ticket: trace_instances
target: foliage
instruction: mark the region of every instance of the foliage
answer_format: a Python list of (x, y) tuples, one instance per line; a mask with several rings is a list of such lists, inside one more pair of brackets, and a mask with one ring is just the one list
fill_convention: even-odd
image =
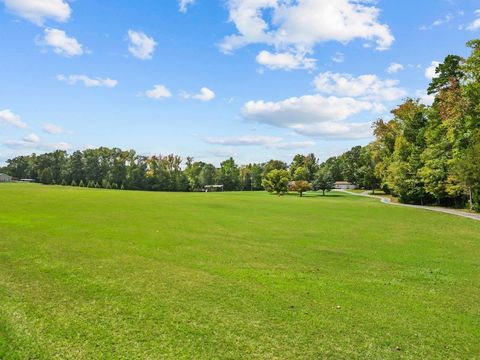
[(54, 179), (53, 178), (52, 168), (48, 167), (42, 170), (40, 175), (39, 180), (42, 184), (50, 185), (53, 184)]
[(324, 196), (325, 196), (325, 192), (327, 192), (334, 188), (334, 180), (332, 174), (328, 168), (326, 167), (322, 167), (324, 168), (320, 168), (316, 175), (313, 185), (314, 190), (321, 190), (323, 195)]
[(295, 181), (291, 181), (288, 185), (290, 191), (294, 192), (298, 192), (300, 197), (302, 197), (304, 192), (310, 191), (312, 188), (312, 186), (308, 181), (304, 180), (293, 180)]
[(273, 170), (268, 173), (264, 178), (262, 182), (262, 185), (268, 192), (275, 193), (278, 195), (282, 195), (288, 192), (288, 186), (290, 179), (290, 175), (288, 171), (281, 169), (276, 169), (278, 170)]

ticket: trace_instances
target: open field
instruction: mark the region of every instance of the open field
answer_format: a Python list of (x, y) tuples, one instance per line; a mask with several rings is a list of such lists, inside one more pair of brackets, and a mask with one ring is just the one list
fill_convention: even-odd
[(0, 359), (191, 358), (391, 358), (474, 358), (480, 355), (480, 222), (443, 214), (381, 204), (378, 200), (336, 193), (327, 196), (279, 197), (262, 193), (153, 193), (0, 183)]

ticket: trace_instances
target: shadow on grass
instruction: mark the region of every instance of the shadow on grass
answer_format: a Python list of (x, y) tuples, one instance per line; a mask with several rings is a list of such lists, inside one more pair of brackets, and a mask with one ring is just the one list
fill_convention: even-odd
[[(325, 198), (330, 197), (328, 198), (337, 197), (344, 197), (345, 195), (343, 194), (328, 192), (325, 193), (325, 197), (321, 192), (304, 192), (302, 198), (315, 198), (319, 197), (321, 198)], [(294, 192), (289, 192), (289, 193), (282, 195), (285, 196), (300, 197), (298, 193)]]

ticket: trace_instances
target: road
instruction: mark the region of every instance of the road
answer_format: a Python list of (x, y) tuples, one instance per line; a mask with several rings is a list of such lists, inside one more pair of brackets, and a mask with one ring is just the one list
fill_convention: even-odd
[(421, 209), (438, 212), (459, 216), (467, 218), (474, 220), (480, 221), (480, 214), (476, 214), (449, 208), (429, 206), (414, 205), (398, 203), (391, 202), (389, 198), (374, 195), (370, 195), (369, 192), (358, 193), (354, 193), (346, 190), (334, 190), (337, 191), (347, 193), (351, 195), (379, 199), (382, 203), (391, 205), (407, 207)]

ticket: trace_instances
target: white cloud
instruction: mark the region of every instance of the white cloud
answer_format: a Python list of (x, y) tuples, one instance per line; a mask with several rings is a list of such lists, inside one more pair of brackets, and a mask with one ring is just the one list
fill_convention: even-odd
[(257, 135), (245, 135), (247, 136), (225, 137), (211, 137), (206, 139), (207, 143), (212, 144), (218, 145), (233, 146), (269, 146), (276, 143), (280, 142), (282, 139), (278, 137), (274, 137)]
[(435, 99), (435, 97), (432, 93), (432, 95), (428, 95), (425, 91), (421, 90), (419, 90), (416, 92), (416, 96), (420, 101), (420, 103), (428, 106), (432, 105)]
[(56, 135), (66, 133), (66, 131), (61, 127), (57, 125), (51, 123), (47, 123), (42, 126), (42, 130), (47, 133), (49, 134)]
[(425, 69), (425, 73), (424, 74), (427, 79), (432, 80), (435, 76), (436, 78), (436, 69), (440, 63), (441, 62), (436, 61), (432, 61), (430, 66)]
[(202, 87), (200, 90), (200, 93), (196, 94), (191, 94), (184, 92), (180, 95), (184, 98), (187, 99), (194, 99), (206, 102), (214, 99), (216, 95), (215, 94), (212, 90), (206, 87)]
[(263, 146), (267, 148), (285, 149), (289, 149), (306, 148), (314, 146), (316, 142), (310, 141), (284, 142), (282, 138), (278, 137), (267, 136), (257, 135), (244, 135), (246, 136), (223, 137), (211, 137), (206, 139), (206, 142), (210, 144), (226, 146)]
[(315, 64), (316, 60), (312, 58), (308, 58), (305, 54), (301, 54), (299, 53), (295, 54), (288, 52), (276, 53), (272, 53), (264, 50), (259, 53), (256, 58), (257, 63), (266, 67), (270, 69), (276, 70), (281, 69), (285, 70), (304, 69), (311, 69), (315, 68)]
[(369, 122), (356, 123), (340, 122), (333, 122), (330, 121), (317, 124), (300, 124), (293, 127), (294, 130), (299, 134), (307, 136), (318, 137), (329, 139), (361, 139), (370, 137), (372, 134), (372, 124)]
[(40, 26), (48, 19), (60, 22), (66, 22), (69, 18), (71, 14), (71, 9), (68, 3), (62, 0), (4, 0), (5, 5), (8, 10), (13, 13), (28, 20), (33, 23)]
[(388, 68), (387, 71), (389, 74), (393, 74), (398, 72), (404, 69), (404, 66), (402, 64), (396, 63), (391, 63)]
[(6, 146), (12, 149), (33, 149), (45, 151), (58, 150), (67, 150), (71, 148), (71, 145), (65, 142), (53, 143), (49, 143), (43, 142), (37, 134), (32, 133), (19, 140), (8, 140), (3, 143)]
[(154, 85), (154, 88), (145, 92), (146, 96), (153, 99), (157, 99), (168, 98), (172, 96), (170, 90), (163, 85), (157, 84), (159, 85)]
[(326, 1), (310, 0), (296, 1), (274, 0), (228, 0), (229, 20), (234, 23), (237, 29), (237, 34), (225, 37), (219, 48), (224, 52), (229, 53), (238, 48), (251, 44), (265, 44), (271, 46), (283, 52), (288, 51), (297, 54), (311, 54), (316, 44), (328, 41), (335, 41), (346, 43), (355, 39), (363, 39), (369, 41), (375, 41), (377, 50), (387, 50), (392, 44), (394, 39), (388, 26), (378, 21), (380, 11), (367, 0), (332, 0)]
[(5, 110), (0, 110), (0, 124), (12, 125), (13, 126), (20, 128), (25, 128), (28, 126), (21, 120), (20, 116), (14, 113), (9, 109), (3, 109)]
[(313, 141), (298, 141), (294, 142), (284, 142), (277, 144), (275, 144), (274, 148), (285, 150), (289, 150), (305, 148), (309, 148), (314, 146), (317, 144)]
[(338, 52), (332, 57), (332, 61), (333, 61), (337, 63), (343, 63), (345, 59), (344, 54), (340, 52)]
[(67, 76), (63, 75), (57, 75), (56, 79), (67, 83), (74, 86), (77, 82), (81, 82), (87, 87), (104, 87), (111, 88), (115, 87), (119, 81), (108, 78), (102, 78), (98, 77), (94, 78), (90, 78), (85, 75), (71, 75)]
[(300, 134), (311, 136), (318, 136), (330, 138), (358, 138), (365, 137), (371, 124), (369, 123), (348, 123), (343, 121), (352, 116), (366, 111), (375, 113), (384, 111), (384, 107), (381, 104), (358, 100), (350, 97), (334, 97), (336, 96), (325, 97), (321, 95), (305, 95), (305, 96), (289, 98), (278, 102), (250, 101), (245, 104), (242, 110), (243, 117), (250, 120), (283, 128), (289, 128)]
[(480, 8), (478, 11), (477, 9), (474, 13), (476, 17), (476, 18), (472, 23), (467, 26), (467, 30), (474, 31), (479, 30), (480, 28)]
[(131, 54), (135, 57), (139, 59), (144, 60), (151, 59), (153, 55), (155, 48), (157, 44), (153, 38), (146, 35), (145, 33), (137, 31), (129, 30), (128, 33), (129, 45), (128, 49)]
[(66, 57), (70, 57), (82, 55), (84, 52), (82, 45), (74, 38), (66, 35), (65, 31), (60, 30), (51, 28), (46, 28), (44, 31), (44, 36), (36, 41), (40, 46), (47, 46), (52, 47), (55, 53)]
[(363, 99), (371, 99), (379, 101), (393, 101), (403, 97), (407, 94), (404, 90), (398, 87), (398, 81), (389, 79), (383, 80), (379, 79), (378, 76), (370, 74), (355, 77), (349, 74), (345, 74), (326, 72), (320, 74), (315, 78), (314, 83), (317, 91), (322, 93), (340, 96), (355, 97), (359, 97)]
[(40, 142), (40, 140), (39, 136), (34, 133), (32, 133), (26, 136), (22, 139), (23, 141), (31, 143), (35, 143), (35, 144)]
[(179, 11), (183, 13), (186, 13), (188, 9), (188, 7), (194, 4), (195, 2), (195, 0), (180, 0), (178, 1), (179, 5)]

